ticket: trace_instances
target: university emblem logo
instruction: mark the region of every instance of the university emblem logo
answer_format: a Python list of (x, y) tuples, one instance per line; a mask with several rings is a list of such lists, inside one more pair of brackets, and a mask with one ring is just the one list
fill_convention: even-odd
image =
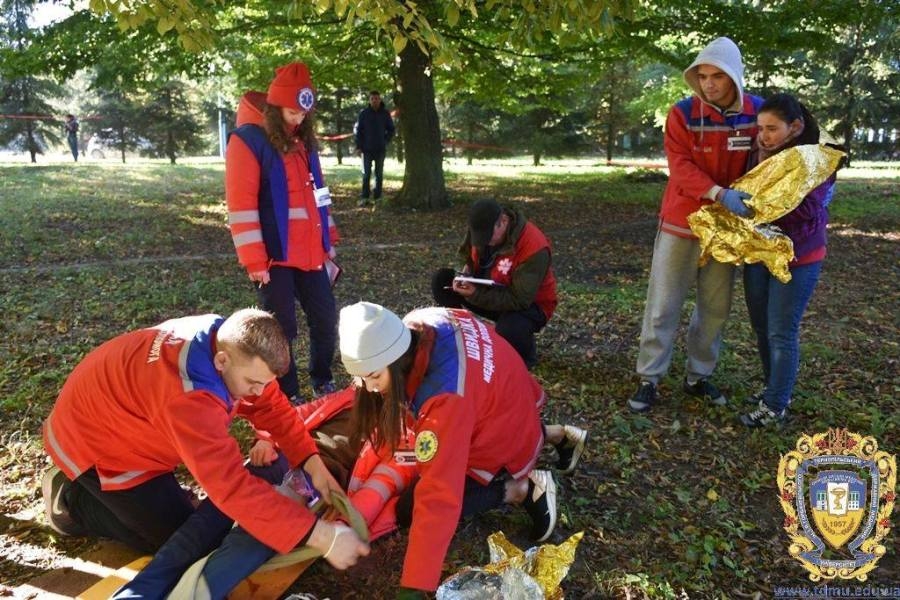
[(303, 87), (297, 94), (297, 102), (300, 107), (306, 111), (312, 110), (315, 100), (315, 95), (311, 88), (307, 87)]
[(882, 541), (890, 530), (890, 517), (895, 503), (896, 457), (878, 449), (877, 440), (841, 429), (830, 429), (824, 433), (800, 436), (794, 449), (782, 457), (779, 464), (777, 480), (781, 505), (786, 515), (783, 526), (791, 540), (788, 552), (807, 570), (812, 581), (839, 579), (857, 579), (864, 582), (886, 551)]

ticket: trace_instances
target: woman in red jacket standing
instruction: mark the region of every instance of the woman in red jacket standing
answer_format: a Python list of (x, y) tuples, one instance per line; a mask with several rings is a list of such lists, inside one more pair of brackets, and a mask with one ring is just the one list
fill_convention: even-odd
[(249, 91), (242, 97), (237, 115), (237, 127), (230, 136), (226, 154), (226, 198), (231, 233), (240, 263), (257, 286), (260, 306), (276, 316), (292, 346), (290, 371), (278, 380), (282, 391), (296, 404), (300, 399), (296, 365), (293, 356), (293, 343), (298, 334), (295, 301), (299, 302), (306, 314), (310, 335), (310, 357), (309, 370), (314, 396), (335, 391), (331, 368), (336, 342), (336, 305), (324, 263), (336, 253), (332, 244), (338, 240), (338, 234), (330, 215), (330, 196), (323, 182), (318, 158), (312, 117), (316, 96), (307, 66), (300, 61), (278, 68), (267, 93)]

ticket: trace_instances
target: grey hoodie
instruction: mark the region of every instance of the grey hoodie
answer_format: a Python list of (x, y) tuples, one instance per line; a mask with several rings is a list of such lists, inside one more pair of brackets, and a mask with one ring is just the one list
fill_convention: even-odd
[(737, 94), (735, 103), (730, 109), (740, 110), (743, 102), (743, 81), (744, 67), (740, 50), (732, 40), (726, 37), (720, 37), (711, 42), (701, 51), (693, 62), (684, 72), (683, 76), (685, 81), (705, 104), (710, 104), (701, 89), (698, 79), (698, 65), (710, 65), (719, 69), (729, 76), (736, 86)]

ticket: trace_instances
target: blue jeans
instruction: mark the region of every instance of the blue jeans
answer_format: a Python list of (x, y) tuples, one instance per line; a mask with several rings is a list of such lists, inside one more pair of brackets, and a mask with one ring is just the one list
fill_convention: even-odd
[(382, 195), (383, 169), (386, 150), (374, 152), (363, 152), (363, 172), (361, 194), (361, 198), (368, 199), (370, 196), (370, 183), (372, 172), (372, 164), (374, 161), (375, 183), (373, 194), (375, 200), (380, 199)]
[(756, 335), (759, 354), (762, 362), (766, 385), (763, 402), (774, 412), (780, 412), (788, 406), (797, 377), (800, 356), (799, 339), (800, 322), (820, 276), (822, 261), (791, 268), (792, 280), (785, 284), (777, 280), (762, 263), (744, 265), (743, 276), (746, 302), (752, 326)]
[(258, 289), (259, 302), (262, 308), (273, 313), (291, 344), (291, 359), (288, 373), (279, 378), (279, 385), (286, 396), (290, 397), (299, 394), (297, 370), (293, 355), (293, 343), (298, 334), (296, 307), (298, 301), (305, 314), (310, 337), (309, 354), (309, 374), (313, 387), (333, 380), (331, 366), (337, 344), (337, 309), (327, 272), (323, 269), (316, 271), (305, 271), (289, 267), (274, 266), (269, 270), (270, 282)]
[(78, 159), (78, 144), (77, 137), (73, 135), (67, 136), (67, 141), (71, 152), (76, 163)]

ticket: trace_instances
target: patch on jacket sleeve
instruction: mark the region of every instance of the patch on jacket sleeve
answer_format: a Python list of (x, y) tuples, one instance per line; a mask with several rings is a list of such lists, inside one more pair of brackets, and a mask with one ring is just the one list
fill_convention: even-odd
[(416, 457), (419, 462), (427, 462), (434, 458), (438, 449), (438, 440), (436, 434), (428, 430), (418, 432), (416, 439), (415, 446), (415, 453)]

